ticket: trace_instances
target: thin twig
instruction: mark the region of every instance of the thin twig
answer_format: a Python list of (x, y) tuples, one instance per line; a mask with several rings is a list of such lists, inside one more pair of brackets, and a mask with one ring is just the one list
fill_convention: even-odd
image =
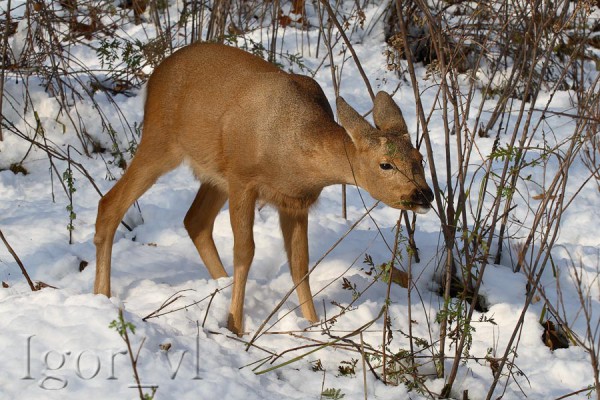
[[(232, 285), (230, 282), (229, 284), (221, 288), (216, 289), (215, 292), (212, 293), (199, 300), (193, 302), (189, 304), (167, 311), (160, 313), (156, 312), (163, 309), (167, 306), (173, 303), (180, 298), (184, 296), (179, 296), (170, 301), (167, 299), (159, 309), (154, 311), (142, 319), (145, 320), (151, 318), (155, 318), (172, 313), (186, 309), (190, 307), (198, 304), (212, 297), (217, 293), (224, 290)], [(191, 290), (190, 288), (186, 290)], [(169, 297), (170, 299), (173, 295)]]
[(365, 73), (363, 68), (357, 55), (350, 41), (345, 33), (336, 16), (335, 13), (331, 7), (328, 0), (321, 0), (321, 2), (325, 7), (328, 13), (331, 20), (335, 25), (347, 46), (350, 51), (355, 62), (357, 68), (366, 86), (370, 96), (373, 101), (375, 96), (369, 80)]
[(248, 351), (250, 344), (254, 343), (262, 334), (262, 331), (268, 322), (280, 309), (299, 284), (309, 277), (310, 275), (315, 269), (358, 225), (380, 202), (376, 202), (373, 206), (366, 211), (334, 244), (327, 250), (302, 279), (302, 280), (292, 287), (280, 302), (276, 306), (259, 327), (250, 341), (248, 346), (246, 348)]
[(384, 311), (384, 307), (382, 307), (379, 313), (375, 318), (353, 331), (341, 337), (337, 338), (332, 341), (318, 347), (310, 351), (285, 362), (261, 371), (255, 372), (258, 375), (264, 374), (271, 371), (278, 369), (282, 367), (293, 363), (309, 355), (331, 346), (338, 342), (350, 337), (354, 336), (367, 329), (377, 321), (380, 319)]
[(398, 250), (398, 244), (401, 226), (401, 215), (396, 224), (396, 228), (393, 252), (392, 254), (392, 258), (389, 265), (389, 273), (387, 279), (387, 285), (384, 309), (384, 321), (382, 333), (382, 350), (383, 354), (382, 361), (383, 379), (387, 384), (387, 378), (386, 371), (387, 363), (386, 361), (388, 341), (387, 336), (388, 316), (389, 306), (391, 302), (390, 298), (391, 290), (392, 278), (392, 274), (394, 269), (394, 265), (396, 258)]
[(13, 257), (20, 268), (32, 291), (36, 291), (35, 285), (34, 285), (27, 272), (25, 267), (14, 250), (8, 242), (3, 233), (1, 229), (0, 230), (0, 239), (2, 240), (9, 252)]
[[(3, 110), (4, 86), (5, 75), (5, 71), (7, 67), (6, 63), (8, 62), (9, 58), (7, 53), (9, 32), (10, 31), (11, 21), (10, 15), (11, 13), (11, 0), (7, 1), (5, 20), (5, 29), (3, 34), (2, 47), (2, 51), (0, 55), (1, 59), (0, 61), (2, 65), (0, 69), (0, 110)], [(2, 127), (0, 124), (0, 142), (4, 141), (3, 140), (3, 136)]]

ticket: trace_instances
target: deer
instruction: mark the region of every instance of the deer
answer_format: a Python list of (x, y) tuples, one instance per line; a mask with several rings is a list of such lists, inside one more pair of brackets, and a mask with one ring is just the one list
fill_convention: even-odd
[(201, 185), (183, 221), (189, 235), (211, 277), (217, 279), (228, 276), (215, 245), (212, 234), (216, 217), (228, 199), (233, 241), (233, 284), (227, 328), (239, 336), (243, 335), (243, 309), (246, 283), (255, 251), (253, 232), (256, 204), (269, 204), (277, 209), (287, 258), (303, 317), (311, 323), (318, 322), (308, 277), (308, 212), (326, 186), (338, 184), (356, 185), (390, 207), (421, 213), (430, 211), (433, 194), (426, 182), (422, 155), (413, 146), (402, 112), (389, 94), (383, 91), (376, 94), (373, 109), (374, 127), (339, 96), (336, 102), (340, 124), (336, 123), (332, 109), (322, 89), (314, 79), (303, 75), (286, 72), (261, 58), (234, 47), (211, 43), (196, 43), (181, 48), (163, 60), (154, 70), (147, 83), (142, 135), (136, 153), (120, 179), (99, 201), (94, 240), (96, 248), (96, 267), (94, 293), (110, 297), (111, 254), (115, 232), (129, 207), (163, 175), (183, 163), (189, 165)]

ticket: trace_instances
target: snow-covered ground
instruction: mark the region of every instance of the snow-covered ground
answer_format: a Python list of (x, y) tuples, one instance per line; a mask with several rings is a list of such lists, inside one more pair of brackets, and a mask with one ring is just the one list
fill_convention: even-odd
[[(293, 285), (288, 270), (276, 211), (268, 206), (256, 210), (255, 230), (256, 253), (248, 282), (245, 305), (245, 336), (240, 340), (226, 329), (232, 278), (211, 280), (181, 222), (199, 187), (188, 167), (182, 167), (161, 178), (128, 213), (124, 221), (135, 229), (130, 232), (120, 226), (113, 247), (112, 298), (92, 294), (95, 268), (94, 226), (99, 195), (85, 176), (75, 170), (73, 201), (74, 221), (73, 244), (69, 244), (67, 198), (44, 152), (33, 148), (23, 164), (29, 174), (15, 174), (5, 168), (23, 158), (31, 145), (5, 130), (0, 153), (0, 228), (33, 279), (55, 287), (31, 292), (11, 254), (0, 244), (0, 280), (7, 286), (0, 289), (0, 399), (138, 398), (126, 344), (110, 325), (123, 307), (125, 320), (137, 327), (130, 337), (135, 352), (139, 351), (138, 370), (142, 385), (157, 386), (156, 399), (319, 399), (324, 389), (339, 389), (346, 399), (378, 399), (429, 398), (403, 386), (384, 385), (368, 371), (363, 381), (362, 359), (353, 347), (327, 346), (293, 363), (264, 374), (255, 373), (314, 350), (305, 346), (333, 341), (318, 325), (309, 333), (302, 330), (309, 325), (297, 308), (296, 294), (290, 296), (248, 351), (245, 344)], [(380, 312), (388, 287), (382, 280), (374, 283), (363, 260), (368, 253), (377, 265), (389, 261), (399, 212), (380, 204), (318, 265), (310, 279), (320, 317), (334, 315), (353, 300), (353, 292), (342, 286), (345, 279), (362, 294), (354, 305), (331, 326), (331, 335), (344, 335), (373, 320)], [(542, 328), (539, 322), (543, 302), (535, 302), (527, 311), (514, 363), (522, 373), (501, 380), (495, 394), (506, 399), (553, 399), (594, 383), (588, 355), (578, 346), (552, 351), (541, 342)], [(486, 355), (501, 357), (525, 302), (526, 277), (512, 272), (508, 265), (489, 265), (481, 291), (490, 305), (485, 317), (495, 322), (475, 322), (469, 362), (461, 367), (453, 395), (460, 398), (466, 389), (470, 399), (483, 399), (494, 376)], [(560, 268), (558, 279), (549, 274), (541, 280), (551, 294), (559, 283), (562, 290), (562, 304), (577, 333), (583, 336), (585, 328), (569, 270), (567, 252), (579, 258), (590, 277), (600, 268), (599, 192), (590, 182), (565, 213), (554, 261)], [(442, 302), (433, 279), (441, 256), (440, 224), (434, 212), (419, 217), (415, 231), (422, 262), (412, 265), (416, 288), (412, 300), (413, 336), (435, 343), (440, 331), (435, 319)], [(340, 186), (325, 189), (309, 220), (311, 266), (375, 203), (367, 193), (348, 187), (348, 219), (341, 218)], [(417, 124), (412, 88), (386, 68), (381, 21), (372, 22), (382, 11), (375, 6), (367, 9), (367, 22), (376, 24), (371, 35), (355, 35), (355, 48), (375, 89), (392, 91), (401, 84), (395, 96), (413, 133)], [(78, 140), (69, 129), (63, 134), (65, 113), (37, 81), (30, 81), (29, 89), (47, 139), (66, 154), (69, 143), (77, 148)], [(390, 349), (407, 350), (408, 303), (406, 288), (392, 286), (390, 313), (394, 336)], [(87, 158), (71, 151), (72, 159), (83, 164), (103, 194), (116, 182), (107, 178), (107, 167), (117, 178), (123, 171), (107, 162), (113, 158), (107, 152)], [(360, 113), (371, 109), (370, 98), (351, 60), (344, 65), (341, 93)], [(129, 140), (117, 121), (142, 122), (143, 96), (114, 96), (123, 115), (108, 115), (115, 124), (118, 139), (125, 149)], [(233, 240), (226, 205), (216, 220), (214, 236), (226, 269), (231, 273)], [(77, 113), (86, 117), (87, 132), (110, 148), (91, 101), (77, 100)], [(571, 119), (558, 117), (545, 121), (558, 142), (574, 130)], [(379, 318), (363, 335), (364, 343), (378, 349), (381, 345), (383, 322)], [(443, 154), (445, 145), (438, 112), (430, 124), (435, 153)], [(334, 95), (329, 68), (322, 67), (316, 75), (333, 106)], [(445, 380), (436, 378), (431, 362), (420, 371), (431, 375), (425, 383), (431, 392), (440, 393)], [(3, 116), (25, 130), (20, 114), (4, 101)], [(99, 63), (95, 53), (82, 47), (77, 56), (90, 68)], [(553, 99), (552, 110), (571, 110), (566, 91)], [(5, 92), (19, 99), (22, 83), (8, 77)], [(494, 138), (478, 138), (480, 157), (488, 157)], [(598, 312), (599, 290), (597, 281), (589, 286), (593, 311)], [(305, 53), (304, 62), (315, 70), (326, 53), (324, 46), (318, 59)], [(337, 368), (357, 360), (355, 373), (343, 377)], [(104, 110), (114, 110), (101, 92), (94, 97)], [(165, 314), (142, 320), (170, 299), (177, 299), (158, 312)], [(57, 171), (62, 174), (69, 166), (63, 161), (52, 159)], [(585, 176), (587, 170), (578, 162), (570, 174)], [(423, 101), (430, 105), (435, 94), (433, 90), (423, 92)], [(263, 365), (265, 357), (284, 352), (281, 358)], [(23, 118), (35, 126), (31, 109)], [(144, 34), (131, 24), (131, 37)], [(431, 350), (424, 350), (424, 362), (430, 358)], [(571, 398), (586, 398), (586, 391)], [(319, 359), (323, 369), (315, 368)]]

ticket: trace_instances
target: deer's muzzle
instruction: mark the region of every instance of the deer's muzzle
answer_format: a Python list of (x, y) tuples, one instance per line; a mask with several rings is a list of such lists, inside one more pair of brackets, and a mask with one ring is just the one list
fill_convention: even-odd
[(415, 212), (420, 213), (425, 213), (429, 211), (431, 207), (431, 202), (433, 201), (434, 197), (432, 190), (428, 187), (424, 188), (416, 188), (412, 193), (410, 202), (412, 203), (413, 208)]

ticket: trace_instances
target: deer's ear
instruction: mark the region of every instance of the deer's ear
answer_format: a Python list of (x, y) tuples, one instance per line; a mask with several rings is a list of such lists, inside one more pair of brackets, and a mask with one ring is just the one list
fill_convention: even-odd
[(403, 135), (409, 136), (407, 126), (400, 109), (389, 94), (383, 91), (377, 93), (374, 101), (373, 118), (377, 129), (382, 130), (393, 130)]
[(364, 141), (369, 135), (373, 131), (373, 127), (356, 111), (340, 96), (337, 99), (336, 103), (339, 120), (342, 125), (350, 136), (355, 145), (359, 145), (360, 143), (364, 143)]

